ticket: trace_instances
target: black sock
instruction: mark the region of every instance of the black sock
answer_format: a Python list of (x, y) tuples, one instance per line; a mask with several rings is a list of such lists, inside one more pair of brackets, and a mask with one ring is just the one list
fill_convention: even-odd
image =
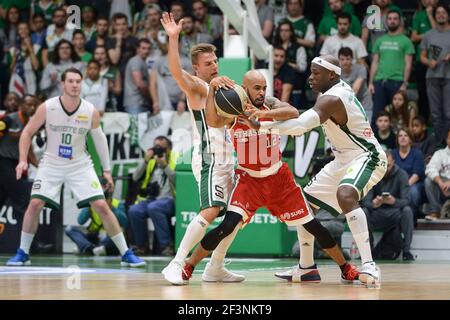
[(347, 264), (347, 262), (343, 263), (345, 264), (339, 266), (341, 270), (342, 273), (344, 273), (345, 268)]

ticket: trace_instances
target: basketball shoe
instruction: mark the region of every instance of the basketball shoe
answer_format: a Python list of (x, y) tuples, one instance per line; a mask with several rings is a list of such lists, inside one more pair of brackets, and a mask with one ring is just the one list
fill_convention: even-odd
[(164, 278), (169, 282), (174, 285), (186, 285), (189, 283), (189, 279), (192, 277), (192, 273), (194, 268), (190, 265), (176, 261), (172, 260), (162, 271)]
[(363, 285), (364, 284), (367, 288), (380, 288), (381, 284), (381, 273), (380, 269), (376, 266), (375, 262), (371, 261), (363, 264), (359, 277), (359, 279)]
[(321, 282), (321, 278), (318, 270), (316, 264), (315, 264), (310, 267), (306, 268), (301, 268), (299, 264), (290, 269), (286, 271), (282, 272), (275, 272), (275, 276), (282, 279), (294, 282), (306, 282), (319, 283)]
[(212, 266), (210, 262), (206, 264), (206, 266), (204, 271), (202, 275), (202, 280), (206, 282), (241, 282), (245, 280), (245, 276), (234, 273), (225, 268), (223, 264), (222, 264), (218, 266)]
[(360, 283), (359, 278), (360, 273), (357, 269), (356, 267), (349, 263), (346, 263), (344, 270), (341, 274), (341, 282), (344, 283), (348, 284), (353, 283)]
[(26, 266), (31, 265), (31, 262), (28, 254), (26, 254), (23, 250), (19, 248), (17, 251), (16, 255), (7, 261), (6, 265), (9, 266)]
[(131, 249), (128, 249), (122, 257), (121, 264), (121, 266), (126, 267), (141, 267), (146, 265), (146, 262), (140, 258), (135, 255)]

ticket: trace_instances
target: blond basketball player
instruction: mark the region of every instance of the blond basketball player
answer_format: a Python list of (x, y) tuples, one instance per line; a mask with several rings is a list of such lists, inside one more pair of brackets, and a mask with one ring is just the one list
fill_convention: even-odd
[(100, 115), (93, 105), (80, 97), (82, 78), (81, 72), (74, 68), (69, 68), (61, 75), (61, 83), (63, 90), (63, 95), (49, 99), (39, 106), (35, 114), (28, 123), (20, 137), (19, 148), (20, 155), (19, 162), (16, 168), (16, 178), (19, 179), (28, 168), (27, 157), (33, 135), (45, 124), (47, 139), (46, 150), (38, 168), (32, 188), (31, 199), (24, 217), (22, 228), (20, 247), (14, 257), (7, 261), (7, 265), (12, 266), (30, 265), (29, 252), (31, 244), (38, 227), (40, 212), (44, 206), (56, 209), (61, 209), (59, 203), (61, 188), (63, 184), (70, 189), (78, 200), (77, 204), (79, 208), (89, 206), (99, 213), (105, 229), (119, 250), (122, 256), (121, 265), (135, 267), (144, 266), (146, 262), (136, 256), (127, 246), (125, 239), (118, 222), (105, 200), (103, 191), (86, 148), (86, 135), (90, 133), (102, 163), (104, 176), (108, 182), (107, 188), (112, 192), (113, 182), (110, 170), (109, 153), (106, 138), (100, 126)]
[[(348, 224), (361, 255), (362, 265), (359, 280), (369, 287), (378, 287), (380, 283), (380, 272), (373, 261), (369, 241), (369, 237), (366, 217), (364, 212), (359, 205), (359, 201), (367, 194), (369, 190), (383, 178), (387, 168), (387, 158), (382, 148), (374, 136), (363, 108), (350, 86), (340, 79), (341, 71), (338, 60), (331, 56), (327, 55), (314, 58), (312, 62), (309, 82), (313, 91), (321, 93), (314, 107), (301, 114), (299, 118), (285, 121), (261, 122), (256, 128), (260, 130), (268, 130), (274, 133), (290, 135), (302, 135), (315, 127), (322, 126), (326, 136), (331, 144), (335, 159), (324, 167), (310, 182), (304, 189), (306, 197), (313, 206), (322, 208), (335, 215), (344, 213)], [(285, 273), (277, 273), (276, 276), (287, 279), (300, 271), (295, 268)], [(301, 247), (301, 255), (312, 255), (312, 247)]]
[[(181, 242), (175, 257), (162, 272), (166, 280), (174, 284), (183, 285), (188, 281), (178, 277), (183, 271), (186, 258), (191, 250), (204, 236), (207, 228), (227, 205), (228, 196), (232, 187), (232, 180), (234, 168), (233, 147), (227, 136), (225, 128), (213, 128), (208, 126), (205, 113), (206, 101), (209, 89), (208, 83), (215, 77), (223, 87), (231, 87), (235, 84), (227, 78), (218, 77), (218, 62), (214, 46), (209, 44), (198, 44), (191, 49), (191, 61), (196, 75), (194, 76), (188, 73), (181, 68), (179, 53), (179, 36), (182, 29), (183, 19), (177, 24), (174, 20), (172, 14), (164, 13), (161, 22), (169, 37), (168, 59), (170, 71), (181, 89), (186, 95), (187, 101), (193, 124), (193, 137), (194, 147), (192, 159), (192, 169), (199, 187), (200, 203), (200, 213), (191, 221)], [(231, 272), (224, 267), (224, 258), (228, 249), (236, 235), (238, 228), (228, 236), (214, 252), (204, 271), (202, 279), (209, 282), (242, 282), (246, 277)]]

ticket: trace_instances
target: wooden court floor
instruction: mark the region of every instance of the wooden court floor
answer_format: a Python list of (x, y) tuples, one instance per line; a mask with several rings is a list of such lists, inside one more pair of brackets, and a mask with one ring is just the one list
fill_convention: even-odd
[(163, 257), (146, 257), (147, 267), (142, 269), (120, 268), (118, 257), (79, 257), (71, 255), (59, 256), (32, 256), (33, 267), (3, 267), (8, 256), (2, 255), (0, 259), (0, 300), (41, 299), (57, 300), (62, 299), (122, 299), (185, 300), (313, 300), (323, 299), (356, 300), (389, 300), (393, 299), (422, 300), (450, 300), (450, 262), (379, 263), (382, 273), (382, 285), (380, 289), (370, 289), (357, 285), (344, 285), (339, 282), (339, 268), (327, 260), (318, 260), (322, 280), (321, 284), (307, 284), (289, 283), (278, 279), (273, 276), (274, 271), (285, 269), (297, 263), (295, 259), (254, 259), (233, 258), (227, 268), (246, 275), (246, 281), (237, 284), (205, 283), (200, 280), (205, 263), (198, 266), (188, 286), (173, 286), (165, 282), (160, 272), (170, 259)]

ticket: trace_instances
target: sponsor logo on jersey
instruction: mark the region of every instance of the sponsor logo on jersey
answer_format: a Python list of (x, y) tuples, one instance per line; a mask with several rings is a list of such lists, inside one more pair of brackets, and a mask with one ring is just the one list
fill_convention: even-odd
[(75, 120), (76, 123), (87, 123), (89, 120), (89, 116), (87, 115), (77, 115), (77, 116)]
[(60, 144), (58, 153), (59, 157), (70, 159), (72, 159), (73, 150), (71, 146), (67, 146), (61, 145)]

